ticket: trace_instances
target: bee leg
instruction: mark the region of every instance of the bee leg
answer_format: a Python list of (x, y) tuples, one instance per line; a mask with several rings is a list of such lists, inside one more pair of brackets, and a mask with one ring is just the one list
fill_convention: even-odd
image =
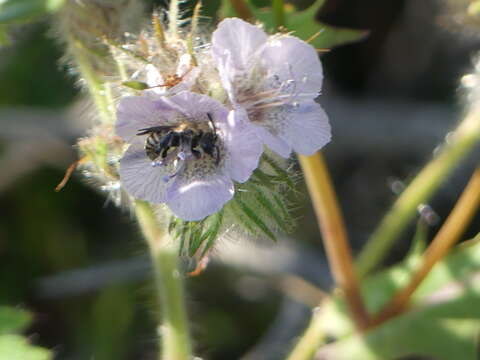
[(215, 155), (214, 157), (215, 161), (215, 165), (218, 166), (220, 162), (220, 150), (218, 145), (215, 145), (214, 150), (215, 148)]
[(179, 140), (179, 134), (176, 132), (170, 132), (159, 142), (158, 147), (158, 152), (160, 156), (164, 159), (166, 158), (171, 147), (178, 146)]
[(211, 113), (208, 113), (206, 114), (209, 120), (209, 125), (211, 129), (211, 131), (212, 129), (215, 135), (217, 133), (216, 128)]

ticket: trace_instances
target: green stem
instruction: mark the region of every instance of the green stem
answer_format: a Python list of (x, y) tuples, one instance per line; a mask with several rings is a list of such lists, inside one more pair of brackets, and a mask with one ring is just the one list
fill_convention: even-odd
[(277, 28), (285, 25), (284, 0), (272, 0), (272, 7), (274, 18), (275, 24)]
[(445, 144), (443, 149), (414, 179), (393, 205), (392, 209), (386, 215), (360, 254), (357, 263), (358, 276), (364, 276), (378, 265), (392, 246), (394, 241), (414, 217), (419, 205), (428, 201), (434, 193), (461, 161), (473, 148), (480, 139), (480, 114), (476, 108), (466, 117), (453, 134), (450, 141)]
[(81, 74), (86, 83), (89, 92), (93, 99), (102, 119), (106, 123), (114, 123), (114, 112), (112, 107), (113, 101), (112, 101), (110, 88), (107, 88), (106, 86), (96, 73), (85, 52), (87, 51), (80, 42), (76, 40), (71, 36), (69, 39), (70, 47)]
[(323, 329), (323, 324), (321, 320), (314, 315), (308, 327), (293, 350), (290, 354), (286, 360), (308, 360), (312, 359), (315, 353), (318, 349), (325, 341), (325, 335)]
[(354, 269), (350, 246), (349, 245), (348, 238), (341, 211), (326, 163), (321, 153), (318, 152), (310, 156), (298, 155), (298, 156), (310, 197), (317, 219), (331, 272), (336, 284), (343, 292), (352, 317), (359, 329), (363, 329), (368, 325), (369, 317), (364, 304), (357, 276)]
[(137, 200), (135, 209), (139, 224), (147, 242), (154, 266), (154, 271), (155, 281), (159, 298), (159, 305), (162, 315), (162, 324), (159, 329), (161, 334), (161, 345), (162, 349), (159, 360), (189, 360), (192, 358), (191, 353), (190, 336), (186, 311), (182, 276), (178, 269), (178, 251), (172, 244), (168, 233), (164, 228), (160, 227), (158, 223), (152, 207), (146, 202)]

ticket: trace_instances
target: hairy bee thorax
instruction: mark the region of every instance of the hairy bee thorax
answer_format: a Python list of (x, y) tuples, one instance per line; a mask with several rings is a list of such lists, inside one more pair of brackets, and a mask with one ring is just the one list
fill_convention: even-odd
[(213, 161), (214, 165), (218, 166), (221, 158), (221, 154), (217, 132), (211, 114), (206, 114), (209, 123), (203, 123), (183, 121), (175, 125), (157, 126), (138, 130), (137, 136), (146, 135), (145, 144), (145, 152), (147, 157), (152, 161), (151, 165), (154, 167), (159, 166), (171, 166), (173, 169), (173, 173), (165, 178), (165, 182), (169, 180), (180, 172), (184, 170), (188, 163), (197, 160), (208, 160)]

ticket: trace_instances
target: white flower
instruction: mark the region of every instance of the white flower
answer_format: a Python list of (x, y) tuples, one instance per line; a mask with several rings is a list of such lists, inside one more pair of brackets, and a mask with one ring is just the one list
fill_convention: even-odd
[(259, 138), (271, 149), (283, 157), (288, 157), (293, 150), (301, 154), (310, 155), (321, 148), (330, 141), (331, 133), (327, 116), (319, 104), (314, 99), (320, 94), (323, 78), (322, 67), (315, 49), (304, 41), (290, 35), (280, 35), (268, 36), (262, 29), (235, 18), (230, 18), (222, 21), (214, 32), (212, 39), (212, 55), (218, 67), (222, 83), (234, 108), (244, 108), (248, 115), (249, 123)]
[(176, 73), (166, 75), (166, 77), (162, 76), (162, 75), (155, 65), (151, 64), (146, 65), (145, 72), (146, 83), (150, 88), (144, 92), (147, 94), (158, 95), (172, 95), (192, 88), (199, 74), (200, 70), (198, 67), (193, 66), (191, 54), (184, 54), (179, 57)]

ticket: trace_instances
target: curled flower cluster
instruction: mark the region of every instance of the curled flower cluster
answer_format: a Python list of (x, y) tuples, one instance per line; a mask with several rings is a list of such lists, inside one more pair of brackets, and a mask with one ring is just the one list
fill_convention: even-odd
[(282, 157), (288, 158), (292, 150), (308, 156), (323, 147), (330, 139), (330, 127), (325, 113), (315, 99), (320, 94), (323, 76), (321, 64), (315, 49), (304, 41), (287, 34), (268, 35), (260, 28), (235, 18), (222, 20), (210, 39), (194, 38), (161, 32), (152, 37), (144, 36), (134, 45), (124, 48), (136, 56), (142, 64), (134, 69), (121, 59), (130, 55), (124, 52), (118, 60), (128, 77), (124, 83), (134, 89), (132, 95), (120, 97), (117, 109), (116, 133), (129, 145), (120, 162), (120, 181), (126, 191), (136, 198), (155, 203), (165, 203), (177, 217), (190, 221), (200, 220), (218, 211), (235, 195), (235, 183), (245, 183), (258, 166), (265, 146)]

